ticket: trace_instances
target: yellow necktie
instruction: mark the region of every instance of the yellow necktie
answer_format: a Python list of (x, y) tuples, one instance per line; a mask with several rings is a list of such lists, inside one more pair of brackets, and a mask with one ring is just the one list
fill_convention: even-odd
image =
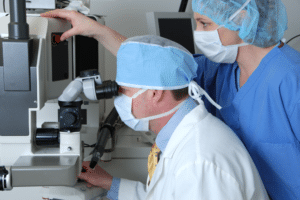
[(148, 185), (149, 185), (155, 170), (158, 163), (158, 154), (160, 153), (160, 149), (157, 147), (156, 142), (152, 147), (152, 148), (148, 157), (148, 171), (150, 179)]

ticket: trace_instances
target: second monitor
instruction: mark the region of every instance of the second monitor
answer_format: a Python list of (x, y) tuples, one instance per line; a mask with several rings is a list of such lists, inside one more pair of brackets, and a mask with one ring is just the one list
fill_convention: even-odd
[(178, 43), (183, 46), (193, 54), (200, 54), (201, 52), (195, 45), (193, 33), (196, 28), (196, 25), (194, 21), (193, 15), (192, 13), (170, 12), (147, 12), (146, 15), (147, 18), (148, 32), (151, 35), (158, 35), (162, 37), (166, 38)]

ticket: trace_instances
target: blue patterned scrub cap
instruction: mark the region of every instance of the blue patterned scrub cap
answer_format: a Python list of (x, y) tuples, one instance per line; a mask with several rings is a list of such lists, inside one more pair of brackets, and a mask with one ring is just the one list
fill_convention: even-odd
[[(287, 15), (285, 7), (281, 0), (193, 0), (192, 5), (193, 11), (206, 16), (213, 20), (217, 25), (223, 25), (227, 28), (234, 31), (239, 31), (239, 37), (246, 43), (264, 48), (272, 46), (280, 42), (283, 37), (285, 30), (287, 30)], [(236, 12), (241, 9), (247, 12)]]
[(175, 90), (188, 87), (190, 82), (195, 78), (198, 66), (194, 59), (192, 54), (185, 48), (179, 44), (163, 37), (151, 35), (146, 35), (144, 36), (132, 37), (122, 43), (117, 54), (117, 74), (116, 81), (118, 85), (136, 88), (164, 90)]

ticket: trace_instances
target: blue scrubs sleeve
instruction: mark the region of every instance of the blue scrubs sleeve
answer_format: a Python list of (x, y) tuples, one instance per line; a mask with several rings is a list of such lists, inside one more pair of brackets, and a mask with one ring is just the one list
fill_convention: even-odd
[(120, 183), (120, 178), (113, 177), (112, 184), (110, 190), (108, 192), (106, 197), (112, 200), (117, 200), (118, 198)]

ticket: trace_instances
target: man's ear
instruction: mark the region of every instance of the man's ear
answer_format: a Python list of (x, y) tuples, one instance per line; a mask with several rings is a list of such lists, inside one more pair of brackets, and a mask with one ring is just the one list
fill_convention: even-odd
[(149, 90), (149, 94), (148, 92), (149, 96), (150, 94), (149, 99), (152, 99), (150, 100), (154, 102), (152, 103), (158, 103), (162, 101), (164, 96), (164, 92), (166, 91), (162, 90)]

